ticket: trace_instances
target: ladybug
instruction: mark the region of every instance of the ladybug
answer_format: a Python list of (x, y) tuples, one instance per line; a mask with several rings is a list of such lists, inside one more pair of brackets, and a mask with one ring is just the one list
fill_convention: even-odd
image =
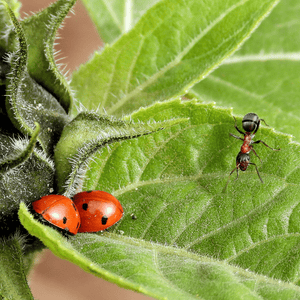
[(64, 196), (60, 195), (47, 195), (36, 201), (32, 203), (33, 210), (41, 216), (40, 220), (48, 222), (53, 225), (61, 229), (65, 232), (70, 233), (76, 235), (80, 226), (81, 222), (79, 213), (77, 208), (74, 204), (72, 200)]
[(119, 201), (115, 197), (108, 193), (103, 191), (85, 191), (77, 194), (72, 198), (79, 211), (81, 222), (78, 232), (95, 232), (102, 231), (108, 228), (113, 225), (121, 219), (123, 215), (123, 209)]

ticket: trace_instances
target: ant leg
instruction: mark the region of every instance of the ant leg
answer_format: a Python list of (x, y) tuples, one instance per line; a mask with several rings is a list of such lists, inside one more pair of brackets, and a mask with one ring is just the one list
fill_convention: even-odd
[(265, 124), (265, 125), (269, 127), (268, 123), (267, 125), (264, 119), (260, 119), (261, 122), (262, 120)]
[(270, 125), (266, 124), (265, 120), (263, 119), (259, 119), (258, 122), (258, 124), (255, 131), (253, 133), (254, 136), (258, 130), (260, 125), (260, 121), (263, 121), (267, 127), (268, 126)]
[(261, 140), (257, 140), (259, 141), (252, 142), (252, 144), (257, 144), (262, 143), (267, 147), (273, 150), (274, 151), (279, 151), (282, 149), (276, 149), (272, 148), (266, 144), (266, 143)]
[[(236, 168), (237, 174), (237, 176), (235, 180), (237, 180), (239, 175), (238, 171), (239, 169), (239, 165), (241, 164), (238, 164)], [(233, 171), (232, 170), (232, 172), (233, 172)]]
[(255, 166), (256, 170), (257, 173), (262, 183), (264, 183), (260, 175), (257, 167), (255, 163), (248, 163)]
[(237, 126), (237, 122), (235, 117), (233, 115), (233, 117), (235, 121), (235, 125), (234, 126), (239, 133), (243, 135), (245, 135), (245, 133), (240, 130)]
[(258, 130), (260, 125), (260, 120), (259, 118), (258, 123), (255, 130), (252, 134), (254, 136)]
[(251, 148), (250, 152), (251, 150), (259, 159), (261, 163), (262, 163), (262, 162), (261, 158), (257, 155), (256, 151), (251, 147)]
[(245, 140), (243, 139), (242, 138), (231, 133), (229, 133), (231, 136), (237, 139), (239, 139), (243, 141)]
[(226, 184), (223, 190), (222, 189), (223, 194), (226, 190), (229, 183), (230, 177), (235, 170), (237, 170), (237, 176), (236, 180), (238, 177), (238, 171), (239, 163), (230, 173), (228, 177), (227, 183)]

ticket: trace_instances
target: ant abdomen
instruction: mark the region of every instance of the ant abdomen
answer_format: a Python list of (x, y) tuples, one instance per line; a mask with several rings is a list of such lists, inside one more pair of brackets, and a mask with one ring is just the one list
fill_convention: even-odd
[(244, 153), (240, 152), (239, 153), (236, 158), (236, 165), (238, 165), (241, 171), (246, 171), (247, 168), (250, 162), (250, 155), (248, 153)]

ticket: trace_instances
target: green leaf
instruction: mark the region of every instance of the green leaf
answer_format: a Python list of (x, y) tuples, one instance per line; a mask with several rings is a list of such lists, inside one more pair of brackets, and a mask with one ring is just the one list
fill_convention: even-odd
[(251, 111), (256, 113), (268, 123), (279, 131), (294, 135), (296, 140), (300, 143), (299, 119), (300, 111), (299, 100), (300, 88), (299, 61), (300, 29), (299, 18), (300, 8), (297, 1), (287, 0), (280, 2), (269, 17), (264, 21), (258, 29), (243, 46), (241, 50), (225, 61), (221, 67), (214, 71), (214, 73), (191, 89), (194, 95), (205, 102), (215, 101), (219, 106), (234, 107), (234, 114), (242, 116)]
[[(15, 36), (15, 35), (13, 31), (14, 27), (11, 21), (11, 19), (7, 10), (2, 1), (0, 4), (0, 14), (1, 18), (0, 29), (1, 34), (0, 37), (0, 49), (1, 59), (5, 53), (11, 51), (15, 50), (16, 43)], [(19, 12), (21, 5), (20, 1), (14, 0), (8, 0), (6, 1), (13, 12), (18, 18), (19, 16)]]
[(0, 96), (0, 133), (13, 135), (14, 134), (19, 134), (19, 132), (13, 125), (9, 117), (6, 112), (6, 99), (5, 92), (7, 92), (6, 90), (6, 86), (4, 85), (0, 86), (0, 93), (3, 92), (2, 96)]
[(162, 129), (186, 120), (180, 119), (160, 122), (151, 124), (133, 123), (129, 121), (124, 121), (105, 115), (99, 115), (95, 113), (81, 113), (71, 122), (64, 128), (60, 140), (56, 146), (55, 151), (56, 175), (58, 188), (60, 193), (64, 192), (67, 197), (73, 196), (76, 190), (81, 184), (81, 178), (84, 174), (86, 170), (86, 164), (91, 158), (96, 151), (104, 147), (117, 141), (139, 137)]
[(61, 106), (54, 97), (39, 85), (25, 72), (21, 84), (17, 87), (13, 84), (19, 80), (12, 76), (9, 79), (10, 85), (8, 86), (7, 101), (7, 107), (10, 114), (10, 119), (13, 120), (15, 125), (22, 133), (32, 135), (33, 135), (36, 121), (41, 125), (41, 132), (38, 139), (45, 152), (50, 155), (53, 154), (53, 148), (59, 138), (64, 126), (68, 123), (70, 119)]
[(0, 296), (5, 297), (5, 299), (24, 300), (30, 299), (34, 299), (30, 291), (26, 278), (25, 274), (25, 270), (23, 262), (23, 253), (22, 249), (24, 242), (23, 238), (17, 234), (7, 239), (1, 239), (0, 248)]
[(38, 123), (36, 123), (36, 128), (26, 148), (21, 153), (16, 156), (9, 158), (5, 158), (5, 160), (1, 162), (0, 163), (0, 172), (4, 172), (17, 166), (24, 162), (29, 158), (33, 151), (36, 144), (37, 138), (40, 131), (40, 127)]
[(101, 37), (105, 43), (111, 43), (115, 40), (121, 35), (129, 31), (137, 22), (146, 11), (156, 3), (160, 0), (137, 1), (119, 0), (104, 1), (106, 0), (83, 0), (83, 2), (88, 11), (90, 16), (94, 23)]
[[(174, 116), (181, 118), (189, 118), (189, 122), (180, 124), (166, 130), (128, 142), (124, 141), (121, 145), (114, 144), (109, 151), (104, 150), (96, 154), (87, 166), (88, 170), (83, 185), (84, 190), (104, 190), (110, 192), (120, 200), (126, 213), (117, 228), (130, 237), (176, 246), (202, 255), (206, 255), (228, 261), (233, 264), (270, 277), (293, 282), (298, 280), (297, 266), (299, 262), (295, 245), (300, 242), (299, 228), (300, 224), (297, 220), (299, 200), (298, 174), (297, 167), (300, 163), (299, 152), (299, 145), (290, 142), (289, 137), (282, 135), (262, 126), (256, 135), (256, 139), (264, 141), (273, 148), (282, 148), (279, 152), (273, 151), (263, 145), (255, 145), (256, 152), (262, 158), (262, 163), (252, 154), (252, 162), (256, 163), (265, 184), (261, 183), (253, 166), (249, 166), (248, 170), (242, 173), (237, 181), (231, 176), (226, 193), (222, 192), (227, 182), (229, 173), (235, 166), (235, 160), (242, 143), (228, 135), (235, 132), (234, 121), (228, 110), (214, 108), (212, 105), (202, 105), (191, 102), (172, 101), (155, 105), (132, 115), (132, 120), (138, 119), (142, 121), (149, 119), (159, 121), (163, 118)], [(131, 214), (139, 218), (133, 223)], [(265, 255), (269, 258), (268, 264), (264, 264)], [(278, 264), (279, 253), (282, 260)]]
[(30, 233), (40, 238), (45, 244), (50, 249), (58, 256), (68, 260), (78, 265), (86, 271), (100, 277), (117, 284), (122, 287), (134, 290), (159, 299), (243, 299), (298, 299), (300, 295), (299, 287), (250, 272), (223, 262), (191, 253), (185, 250), (170, 247), (109, 233), (99, 235), (82, 233), (66, 239), (55, 230), (36, 221), (28, 211), (25, 205), (21, 203), (19, 214), (21, 222)]
[[(255, 299), (299, 299), (300, 228), (299, 215), (299, 145), (291, 142), (289, 136), (277, 133), (262, 125), (256, 135), (257, 140), (262, 140), (272, 147), (282, 149), (276, 152), (262, 145), (254, 145), (256, 152), (262, 158), (262, 163), (251, 153), (252, 161), (256, 163), (265, 184), (261, 183), (253, 166), (241, 173), (237, 181), (231, 176), (226, 192), (222, 192), (227, 182), (230, 171), (234, 168), (236, 156), (240, 150), (241, 142), (231, 137), (229, 133), (236, 133), (230, 110), (188, 101), (173, 100), (142, 109), (130, 116), (132, 120), (161, 122), (167, 118), (174, 117), (189, 120), (164, 130), (132, 140), (112, 143), (109, 149), (103, 148), (95, 153), (85, 166), (87, 170), (82, 180), (83, 190), (103, 190), (109, 192), (119, 199), (124, 209), (124, 218), (105, 235), (79, 234), (67, 240), (51, 229), (33, 222), (31, 215), (21, 217), (22, 223), (30, 233), (40, 238), (54, 253), (79, 265), (85, 270), (125, 287), (159, 298), (182, 299), (193, 299), (197, 297), (210, 300), (213, 294), (215, 299), (240, 299), (246, 295)], [(84, 135), (88, 137), (90, 129), (78, 122), (85, 131)], [(240, 127), (242, 118), (237, 118)]]
[[(1, 236), (9, 236), (10, 234), (15, 232), (16, 228), (20, 226), (16, 213), (19, 207), (19, 203), (23, 201), (28, 204), (50, 193), (53, 191), (54, 171), (53, 162), (48, 159), (40, 150), (34, 149), (29, 158), (26, 156), (31, 148), (35, 138), (33, 137), (30, 143), (29, 139), (19, 137), (13, 138), (9, 135), (1, 133), (0, 136), (0, 147), (1, 151), (0, 156), (0, 163), (10, 167), (10, 169), (0, 173), (0, 230)], [(24, 160), (21, 164), (19, 160), (21, 158)], [(11, 164), (7, 163), (12, 160)], [(14, 164), (17, 160), (18, 164)]]
[(166, 0), (157, 4), (146, 13), (129, 33), (123, 36), (111, 47), (107, 46), (100, 54), (96, 53), (92, 59), (73, 74), (72, 85), (77, 91), (77, 97), (85, 107), (90, 109), (103, 108), (110, 114), (118, 114), (126, 113), (159, 100), (164, 100), (178, 94), (182, 94), (195, 83), (206, 76), (225, 58), (235, 51), (241, 43), (245, 40), (277, 2), (276, 0), (241, 0), (237, 0), (210, 2), (187, 0)]
[(41, 85), (57, 99), (65, 110), (67, 112), (71, 109), (73, 100), (73, 95), (69, 85), (65, 77), (61, 73), (57, 67), (53, 55), (53, 47), (57, 31), (69, 11), (77, 0), (58, 0), (50, 6), (42, 11), (22, 21), (22, 26), (25, 32), (28, 45), (28, 71), (31, 77)]
[(8, 77), (7, 95), (6, 102), (6, 106), (8, 114), (15, 127), (25, 134), (33, 135), (35, 128), (35, 122), (37, 122), (41, 125), (42, 131), (38, 139), (44, 149), (48, 154), (52, 153), (54, 145), (58, 138), (63, 128), (69, 119), (64, 110), (54, 97), (33, 80), (28, 74), (26, 66), (27, 62), (27, 47), (25, 35), (22, 27), (18, 22), (14, 14), (7, 6), (8, 11), (15, 27), (15, 30), (19, 40), (19, 50), (11, 55), (9, 59), (11, 64), (11, 72)]

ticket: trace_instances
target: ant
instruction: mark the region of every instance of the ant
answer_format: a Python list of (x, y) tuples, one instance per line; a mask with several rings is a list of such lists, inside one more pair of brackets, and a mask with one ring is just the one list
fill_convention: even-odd
[(250, 157), (249, 153), (252, 151), (259, 159), (262, 162), (260, 158), (254, 150), (252, 145), (262, 143), (267, 147), (274, 151), (278, 151), (281, 149), (274, 149), (269, 146), (261, 140), (255, 141), (252, 140), (258, 130), (260, 125), (260, 121), (264, 122), (266, 126), (268, 126), (264, 120), (259, 118), (257, 114), (253, 113), (249, 113), (244, 116), (242, 121), (242, 125), (245, 132), (241, 131), (237, 126), (237, 122), (234, 116), (233, 117), (235, 121), (235, 125), (234, 126), (238, 132), (244, 136), (244, 139), (231, 133), (230, 134), (233, 138), (239, 139), (243, 141), (243, 145), (241, 146), (241, 150), (238, 154), (236, 158), (236, 166), (231, 172), (229, 176), (228, 181), (223, 191), (225, 191), (229, 182), (230, 177), (235, 170), (237, 171), (237, 176), (236, 181), (238, 178), (238, 170), (245, 171), (247, 170), (249, 164), (255, 166), (258, 176), (262, 183), (264, 183), (260, 175), (257, 167), (255, 163), (250, 163)]

